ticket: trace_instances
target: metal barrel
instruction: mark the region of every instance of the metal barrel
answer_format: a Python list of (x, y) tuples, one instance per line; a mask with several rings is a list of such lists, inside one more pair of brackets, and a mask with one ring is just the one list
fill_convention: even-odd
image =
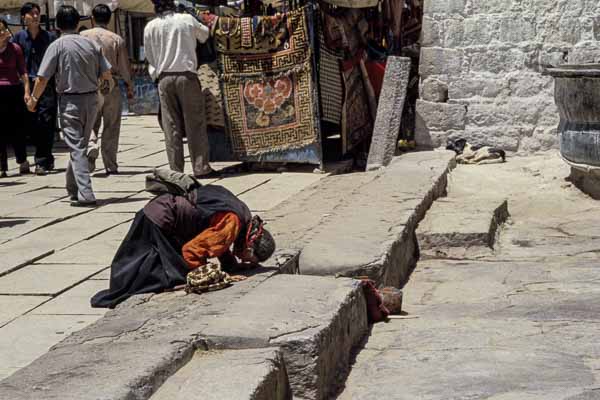
[(568, 162), (595, 167), (600, 167), (600, 64), (582, 64), (580, 65), (564, 65), (559, 67), (546, 69), (543, 74), (553, 76), (555, 80), (555, 102), (558, 108), (560, 116), (560, 122), (558, 127), (561, 156)]

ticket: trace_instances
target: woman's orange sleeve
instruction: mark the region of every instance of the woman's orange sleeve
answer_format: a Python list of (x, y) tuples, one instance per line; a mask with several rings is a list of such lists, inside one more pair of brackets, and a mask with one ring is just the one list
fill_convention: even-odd
[(190, 269), (194, 269), (198, 267), (206, 264), (208, 258), (217, 257), (221, 256), (229, 249), (236, 239), (241, 229), (241, 224), (239, 219), (235, 213), (229, 212), (220, 212), (211, 217), (210, 226), (184, 245), (182, 249), (183, 257)]

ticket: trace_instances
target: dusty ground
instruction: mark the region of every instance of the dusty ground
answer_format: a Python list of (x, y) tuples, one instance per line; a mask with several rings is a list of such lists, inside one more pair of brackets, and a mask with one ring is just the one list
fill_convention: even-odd
[(535, 157), (512, 158), (504, 165), (460, 166), (453, 172), (450, 182), (448, 199), (466, 204), (447, 216), (447, 224), (452, 225), (462, 218), (466, 221), (473, 210), (469, 205), (507, 198), (510, 219), (500, 230), (494, 250), (462, 249), (456, 259), (438, 259), (422, 260), (404, 290), (406, 318), (375, 325), (365, 347), (359, 355), (340, 399), (484, 399), (507, 400), (560, 399), (579, 400), (600, 398), (600, 345), (598, 339), (600, 316), (600, 202), (591, 199), (564, 180), (570, 172), (555, 153)]

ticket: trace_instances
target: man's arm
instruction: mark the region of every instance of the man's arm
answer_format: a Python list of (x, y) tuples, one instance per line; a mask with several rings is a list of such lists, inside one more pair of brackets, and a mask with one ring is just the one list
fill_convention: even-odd
[(210, 35), (210, 32), (209, 28), (205, 25), (201, 23), (191, 16), (189, 17), (191, 18), (194, 28), (194, 33), (196, 37), (197, 40), (201, 43), (205, 43), (208, 39)]
[(29, 99), (27, 103), (27, 107), (30, 112), (34, 112), (38, 102), (39, 98), (43, 93), (48, 83), (49, 79), (45, 78), (41, 76), (38, 76), (35, 81), (34, 86), (33, 92)]
[(148, 70), (151, 77), (154, 82), (159, 77), (155, 75), (157, 65), (156, 60), (151, 43), (152, 41), (151, 37), (151, 33), (147, 25), (144, 31), (144, 50), (146, 59), (148, 62), (149, 66)]
[(29, 77), (27, 73), (21, 75), (21, 79), (23, 83), (24, 87), (24, 99), (26, 105), (28, 103), (31, 96)]
[(214, 215), (211, 219), (210, 226), (184, 245), (182, 248), (182, 256), (191, 270), (206, 264), (207, 259), (211, 257), (220, 257), (227, 253), (239, 234), (241, 228), (241, 224), (237, 215), (231, 212), (221, 212)]
[(119, 72), (119, 74), (123, 79), (127, 88), (127, 96), (130, 100), (134, 97), (133, 92), (133, 84), (131, 79), (131, 75), (129, 62), (127, 49), (125, 43), (122, 39), (118, 41), (117, 62), (117, 68), (116, 68)]
[(16, 53), (17, 69), (21, 80), (22, 80), (24, 87), (24, 99), (26, 105), (29, 101), (30, 95), (30, 84), (25, 62), (23, 51), (21, 47), (17, 42), (14, 45)]

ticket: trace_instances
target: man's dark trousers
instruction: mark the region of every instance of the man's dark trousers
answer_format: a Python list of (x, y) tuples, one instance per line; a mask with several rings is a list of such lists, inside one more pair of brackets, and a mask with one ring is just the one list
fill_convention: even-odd
[[(36, 164), (44, 169), (49, 170), (54, 168), (54, 159), (52, 152), (55, 137), (57, 112), (57, 98), (54, 85), (49, 83), (39, 100), (35, 112), (27, 112), (27, 128), (36, 148), (35, 159)], [(33, 87), (33, 80), (31, 80), (31, 87)]]

